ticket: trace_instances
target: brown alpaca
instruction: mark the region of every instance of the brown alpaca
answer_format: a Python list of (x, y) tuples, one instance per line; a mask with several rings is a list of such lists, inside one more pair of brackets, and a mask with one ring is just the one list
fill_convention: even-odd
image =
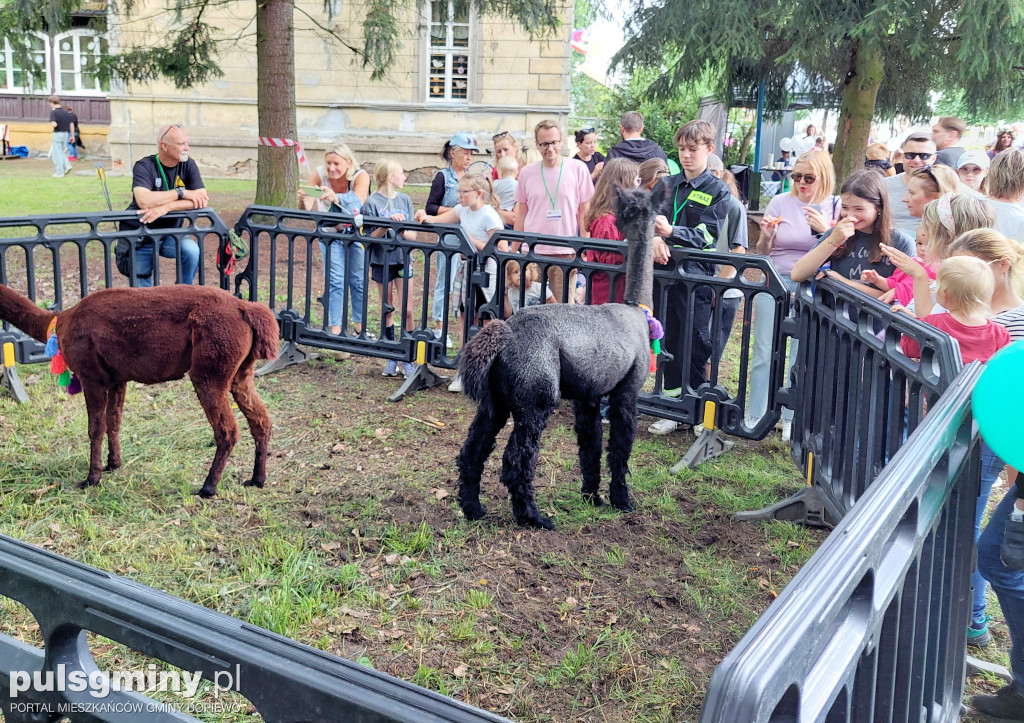
[[(90, 442), (90, 470), (81, 487), (98, 484), (103, 471), (117, 470), (121, 465), (119, 434), (127, 381), (153, 384), (182, 378), (187, 371), (214, 432), (217, 453), (198, 496), (212, 498), (239, 433), (228, 396), (229, 390), (246, 418), (256, 444), (253, 476), (243, 484), (263, 488), (271, 426), (269, 415), (254, 386), (255, 360), (275, 358), (278, 348), (278, 325), (272, 312), (265, 306), (243, 301), (222, 290), (185, 285), (139, 289), (107, 289), (86, 296), (75, 306), (56, 315), (56, 335), (68, 368), (78, 376), (86, 401)], [(55, 315), (5, 286), (0, 284), (0, 317), (40, 342), (46, 343), (48, 326)], [(105, 432), (108, 440), (107, 466), (101, 468), (102, 442)]]

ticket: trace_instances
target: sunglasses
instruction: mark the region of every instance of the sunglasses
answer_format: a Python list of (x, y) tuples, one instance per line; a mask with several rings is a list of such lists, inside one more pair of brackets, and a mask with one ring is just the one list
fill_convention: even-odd
[(158, 141), (158, 143), (163, 141), (169, 132), (174, 129), (180, 129), (183, 127), (182, 124), (173, 124), (168, 127), (161, 136)]
[(918, 158), (926, 161), (935, 155), (934, 153), (922, 152), (904, 152), (904, 158), (910, 160), (914, 160)]
[(792, 173), (790, 177), (794, 182), (799, 183), (804, 181), (808, 184), (814, 184), (818, 178), (816, 176), (809, 174), (796, 173)]
[(506, 131), (502, 131), (492, 136), (492, 141), (496, 141), (501, 138), (506, 137), (510, 135), (510, 132)]
[(592, 133), (595, 133), (595, 128), (591, 127), (589, 128), (582, 128), (579, 132), (585, 135)]

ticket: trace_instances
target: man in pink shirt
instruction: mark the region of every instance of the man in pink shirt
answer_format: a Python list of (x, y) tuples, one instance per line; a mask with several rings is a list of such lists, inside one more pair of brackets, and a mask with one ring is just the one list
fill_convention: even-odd
[[(546, 235), (574, 237), (587, 235), (582, 223), (594, 191), (593, 183), (585, 163), (562, 156), (563, 137), (561, 129), (555, 120), (544, 120), (537, 124), (535, 131), (535, 142), (543, 157), (541, 162), (524, 166), (520, 171), (515, 196), (515, 230)], [(533, 249), (538, 255), (556, 257), (564, 259), (574, 257), (572, 247), (537, 243)], [(561, 268), (549, 267), (548, 284), (556, 300), (565, 301)], [(570, 288), (567, 294), (572, 295), (575, 290)]]

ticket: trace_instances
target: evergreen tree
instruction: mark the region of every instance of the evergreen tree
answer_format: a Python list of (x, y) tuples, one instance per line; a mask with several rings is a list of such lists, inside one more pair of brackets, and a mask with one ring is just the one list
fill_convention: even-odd
[(627, 25), (628, 41), (615, 60), (630, 70), (642, 67), (660, 72), (651, 92), (663, 96), (679, 86), (691, 85), (710, 72), (717, 80), (718, 93), (724, 100), (755, 95), (762, 79), (766, 88), (766, 107), (776, 112), (784, 108), (793, 93), (807, 94), (816, 107), (840, 107), (839, 127), (834, 160), (840, 178), (861, 167), (873, 116), (904, 115), (917, 120), (930, 116), (931, 91), (962, 91), (964, 107), (991, 114), (1020, 111), (1024, 88), (1024, 4), (1017, 0), (689, 0), (668, 0), (660, 4), (638, 3)]
[[(256, 21), (257, 93), (259, 136), (295, 138), (297, 129), (295, 102), (294, 45), (294, 12), (299, 11), (339, 46), (359, 57), (364, 68), (370, 69), (372, 81), (384, 78), (402, 44), (401, 21), (411, 5), (405, 0), (369, 0), (361, 28), (350, 32), (361, 40), (349, 40), (331, 13), (332, 1), (323, 0), (323, 17), (314, 17), (290, 0), (257, 0), (251, 4)], [(165, 43), (124, 49), (102, 60), (100, 77), (118, 79), (128, 84), (166, 78), (183, 90), (221, 76), (217, 60), (223, 42), (234, 44), (234, 39), (222, 37), (206, 20), (211, 8), (223, 5), (242, 6), (243, 0), (166, 0), (176, 15), (173, 26), (167, 29)], [(73, 13), (97, 4), (92, 0), (0, 0), (0, 38), (7, 37), (18, 65), (39, 79), (45, 70), (30, 56), (31, 31), (59, 33), (71, 27)], [(298, 180), (298, 167), (294, 149), (259, 146), (256, 203), (280, 206), (289, 204), (295, 196)], [(562, 7), (558, 0), (472, 0), (479, 14), (509, 18), (528, 30), (532, 37), (549, 36), (560, 26), (559, 13)], [(132, 17), (144, 0), (109, 0), (110, 17)]]

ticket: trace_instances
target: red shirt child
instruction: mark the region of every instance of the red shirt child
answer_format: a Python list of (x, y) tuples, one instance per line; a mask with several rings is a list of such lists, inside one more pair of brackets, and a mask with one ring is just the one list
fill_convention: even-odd
[[(947, 333), (958, 342), (963, 363), (966, 364), (972, 361), (986, 362), (1002, 347), (1010, 344), (1011, 338), (1006, 328), (990, 320), (982, 326), (969, 326), (957, 321), (950, 312), (926, 315), (922, 320), (938, 329)], [(901, 347), (905, 355), (912, 358), (920, 358), (920, 349), (917, 341), (905, 336), (901, 339)]]

